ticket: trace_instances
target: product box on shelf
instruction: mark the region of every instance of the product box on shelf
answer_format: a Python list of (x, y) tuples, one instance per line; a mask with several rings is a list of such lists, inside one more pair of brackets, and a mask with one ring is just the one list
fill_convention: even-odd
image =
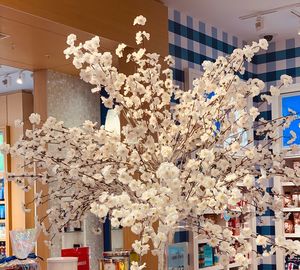
[(179, 242), (181, 243), (176, 243), (168, 245), (168, 270), (187, 270), (188, 268), (188, 242)]
[(295, 256), (291, 258), (292, 257), (287, 256), (285, 260), (285, 270), (298, 270), (300, 267), (300, 256)]
[(131, 262), (135, 261), (139, 261), (139, 257), (137, 253), (133, 251), (123, 250), (118, 250), (116, 251), (109, 251), (103, 252), (103, 259), (100, 259), (99, 264), (100, 262), (100, 270), (129, 270), (130, 268)]
[(89, 262), (89, 247), (81, 247), (79, 248), (62, 249), (61, 252), (61, 256), (64, 257), (78, 257), (78, 270), (88, 270), (90, 269)]

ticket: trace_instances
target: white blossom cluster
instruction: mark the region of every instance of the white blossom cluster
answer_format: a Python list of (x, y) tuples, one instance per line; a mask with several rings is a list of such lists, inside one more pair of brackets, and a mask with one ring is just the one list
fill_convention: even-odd
[[(50, 200), (60, 202), (49, 208), (46, 217), (50, 222), (50, 227), (44, 227), (44, 220), (39, 221), (46, 232), (61, 232), (67, 222), (81, 220), (87, 211), (91, 211), (103, 221), (109, 216), (113, 227), (130, 227), (132, 232), (140, 236), (133, 244), (134, 251), (142, 255), (148, 253), (151, 242), (153, 254), (162, 254), (169, 235), (179, 224), (187, 224), (203, 238), (208, 238), (210, 245), (219, 247), (220, 264), (228, 265), (230, 256), (244, 268), (250, 263), (248, 255), (252, 248), (248, 238), (255, 237), (259, 245), (272, 247), (264, 255), (272, 254), (279, 247), (290, 253), (300, 253), (300, 242), (281, 238), (274, 241), (263, 236), (257, 236), (247, 228), (242, 228), (240, 236), (233, 236), (231, 230), (211, 222), (206, 215), (207, 211), (219, 214), (226, 212), (230, 215), (249, 218), (249, 207), (256, 209), (258, 215), (263, 215), (268, 208), (280, 213), (282, 205), (279, 193), (274, 190), (269, 194), (266, 189), (266, 181), (275, 176), (281, 176), (284, 181), (292, 181), (299, 185), (300, 168), (287, 168), (284, 162), (284, 153), (279, 154), (272, 151), (272, 145), (283, 137), (276, 131), (281, 127), (287, 127), (297, 116), (296, 111), (287, 117), (270, 120), (258, 119), (259, 114), (258, 107), (247, 108), (247, 99), (258, 96), (266, 85), (259, 79), (241, 80), (239, 76), (245, 71), (244, 61), (250, 61), (259, 50), (266, 50), (269, 44), (264, 39), (246, 46), (242, 49), (235, 49), (231, 55), (218, 58), (215, 62), (203, 61), (204, 75), (195, 80), (193, 89), (184, 91), (173, 85), (173, 73), (171, 68), (174, 61), (170, 56), (163, 58), (157, 53), (147, 52), (145, 48), (139, 48), (129, 54), (125, 54), (126, 45), (121, 43), (116, 50), (116, 55), (136, 65), (135, 73), (128, 75), (121, 73), (113, 65), (111, 52), (99, 52), (100, 42), (99, 36), (76, 46), (76, 35), (70, 35), (67, 41), (68, 47), (65, 51), (66, 58), (72, 58), (76, 68), (80, 69), (80, 76), (84, 81), (94, 85), (93, 93), (105, 88), (109, 97), (101, 97), (105, 107), (114, 108), (124, 122), (121, 128), (121, 138), (98, 127), (96, 123), (85, 121), (81, 127), (66, 128), (62, 122), (50, 117), (41, 125), (39, 115), (31, 115), (30, 120), (35, 128), (27, 130), (23, 138), (10, 148), (3, 146), (3, 151), (10, 151), (11, 155), (23, 158), (25, 167), (30, 172), (20, 176), (10, 176), (27, 191), (37, 181), (50, 186), (49, 194), (36, 194), (35, 200), (39, 204)], [(281, 86), (271, 88), (271, 94), (262, 95), (263, 102), (272, 102), (271, 95), (279, 95), (280, 87), (292, 83), (291, 77), (283, 75)], [(249, 137), (247, 143), (242, 143), (243, 135), (254, 129), (266, 138), (257, 145)], [(143, 31), (136, 35), (137, 45), (149, 39), (149, 34)], [(134, 25), (144, 25), (147, 21), (142, 15), (134, 20)], [(181, 102), (170, 106), (172, 96)], [(291, 145), (295, 140), (295, 134), (291, 134)], [(135, 269), (141, 269), (145, 266), (135, 265)], [(35, 166), (38, 173), (30, 173)], [(294, 151), (298, 147), (294, 146), (289, 151)], [(240, 206), (242, 200), (247, 207)], [(240, 242), (237, 249), (235, 242)]]

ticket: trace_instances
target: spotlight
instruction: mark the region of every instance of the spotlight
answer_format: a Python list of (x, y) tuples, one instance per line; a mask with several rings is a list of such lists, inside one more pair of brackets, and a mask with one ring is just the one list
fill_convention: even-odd
[(19, 75), (16, 81), (17, 84), (23, 84), (24, 76), (23, 72), (21, 71), (19, 74)]
[(4, 76), (6, 77), (2, 80), (3, 85), (7, 87), (11, 85), (11, 77), (7, 75), (8, 76)]
[(264, 27), (264, 21), (263, 17), (259, 16), (256, 18), (255, 27), (257, 32), (258, 31), (259, 31), (263, 29)]

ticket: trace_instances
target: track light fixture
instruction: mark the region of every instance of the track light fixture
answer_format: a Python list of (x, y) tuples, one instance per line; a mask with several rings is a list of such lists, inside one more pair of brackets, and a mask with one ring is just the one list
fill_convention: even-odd
[(6, 75), (4, 79), (2, 81), (3, 85), (7, 87), (11, 85), (11, 76), (7, 75)]
[(22, 70), (19, 74), (19, 75), (16, 81), (17, 84), (23, 84), (24, 76), (24, 74)]
[(256, 31), (259, 31), (263, 29), (264, 27), (264, 20), (262, 16), (258, 16), (256, 19), (255, 25)]

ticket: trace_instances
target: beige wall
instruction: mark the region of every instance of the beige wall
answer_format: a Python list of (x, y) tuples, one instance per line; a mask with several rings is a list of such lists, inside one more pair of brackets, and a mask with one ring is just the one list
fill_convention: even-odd
[[(77, 77), (49, 70), (47, 72), (47, 108), (48, 116), (52, 116), (60, 120), (64, 121), (65, 126), (70, 127), (80, 126), (86, 119), (94, 122), (100, 122), (100, 98), (99, 94), (93, 94), (90, 90), (92, 86), (84, 82)], [(100, 227), (99, 220), (92, 214), (90, 212), (85, 220), (85, 236), (86, 242), (90, 248), (90, 270), (98, 270), (98, 258), (100, 258), (102, 237), (98, 236), (93, 233), (93, 228)], [(60, 256), (61, 243), (61, 239), (57, 237), (53, 248), (51, 251), (51, 256)]]
[[(92, 86), (84, 82), (78, 77), (50, 70), (41, 70), (34, 73), (34, 79), (35, 84), (34, 89), (34, 110), (42, 115), (43, 120), (50, 116), (57, 118), (59, 120), (64, 121), (64, 125), (68, 127), (80, 126), (85, 120), (89, 120), (100, 123), (100, 98), (99, 94), (92, 94), (90, 90)], [(97, 269), (97, 259), (100, 255), (100, 250), (101, 240), (92, 233), (92, 227), (97, 227), (98, 222), (97, 218), (91, 215), (87, 215), (90, 217), (84, 222), (88, 228), (86, 235), (86, 241), (91, 249), (91, 269)], [(60, 256), (61, 242), (60, 238), (57, 236), (53, 247), (50, 252), (44, 244), (45, 237), (42, 233), (38, 239), (37, 250), (39, 255), (45, 258), (52, 256)], [(49, 205), (41, 205), (37, 210), (38, 215), (42, 218)], [(39, 184), (37, 188), (39, 190), (43, 189), (46, 194), (48, 188)], [(42, 269), (46, 269), (46, 265), (42, 264)]]

